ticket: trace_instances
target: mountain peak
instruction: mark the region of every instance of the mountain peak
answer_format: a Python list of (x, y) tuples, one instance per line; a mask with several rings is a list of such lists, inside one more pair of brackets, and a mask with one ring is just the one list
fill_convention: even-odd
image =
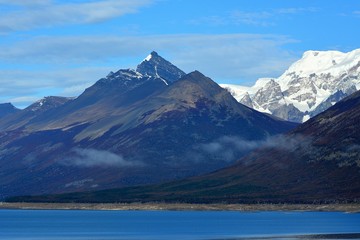
[(40, 112), (45, 111), (49, 109), (57, 107), (64, 104), (69, 101), (73, 99), (73, 98), (64, 97), (54, 96), (47, 96), (35, 102), (26, 108), (27, 111), (33, 111), (31, 112), (42, 111)]
[(15, 107), (10, 103), (1, 103), (0, 106), (0, 118), (6, 115), (19, 111), (20, 110)]
[(156, 51), (153, 51), (149, 54), (153, 57), (160, 57)]
[(201, 71), (196, 70), (193, 71), (188, 74), (188, 75), (194, 78), (202, 78), (206, 76), (204, 75), (200, 72)]
[(322, 73), (329, 73), (333, 75), (340, 75), (344, 73), (350, 69), (359, 62), (360, 58), (360, 53), (358, 48), (352, 51), (347, 53), (336, 51), (317, 51), (311, 50), (304, 53), (301, 59), (292, 64), (289, 68), (281, 78), (285, 78), (287, 74), (294, 72), (301, 77), (307, 77), (315, 72), (318, 75)]
[(167, 83), (171, 83), (177, 80), (186, 74), (181, 70), (168, 61), (161, 57), (157, 52), (153, 51), (137, 66), (137, 67), (136, 71), (144, 75), (154, 76), (161, 79)]

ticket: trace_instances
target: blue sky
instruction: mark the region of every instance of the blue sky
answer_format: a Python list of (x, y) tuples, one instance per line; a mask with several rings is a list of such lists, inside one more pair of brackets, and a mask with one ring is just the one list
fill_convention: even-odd
[(109, 72), (124, 68), (135, 68), (153, 49), (186, 72), (199, 70), (219, 83), (251, 85), (260, 77), (277, 77), (294, 61), (300, 58), (305, 50), (336, 50), (347, 52), (360, 47), (360, 0), (254, 0), (250, 1), (236, 0), (74, 0), (65, 1), (55, 0), (0, 0), (0, 102), (11, 102), (18, 107), (25, 107), (32, 102), (49, 95), (76, 96)]

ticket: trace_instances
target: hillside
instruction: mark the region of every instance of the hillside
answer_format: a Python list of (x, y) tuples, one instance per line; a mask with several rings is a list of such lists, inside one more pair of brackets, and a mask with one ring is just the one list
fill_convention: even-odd
[(150, 186), (116, 189), (93, 192), (76, 193), (61, 195), (26, 197), (15, 198), (9, 200), (16, 201), (84, 202), (151, 202), (155, 201), (201, 203), (256, 203), (260, 202), (275, 203), (319, 203), (358, 202), (360, 198), (360, 130), (357, 126), (360, 118), (360, 90), (333, 106), (323, 113), (301, 125), (286, 135), (269, 138), (262, 146), (238, 161), (232, 166), (203, 176), (190, 178), (185, 180)]

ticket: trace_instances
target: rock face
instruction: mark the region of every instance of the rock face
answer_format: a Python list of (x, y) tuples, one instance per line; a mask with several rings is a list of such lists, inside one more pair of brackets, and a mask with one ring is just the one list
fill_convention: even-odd
[(90, 190), (154, 183), (201, 174), (229, 165), (254, 146), (244, 147), (234, 141), (238, 139), (255, 141), (292, 129), (295, 124), (279, 120), (251, 109), (239, 103), (227, 92), (210, 79), (197, 71), (185, 75), (182, 71), (153, 52), (138, 66), (137, 70), (126, 69), (111, 73), (88, 88), (78, 97), (44, 111), (39, 111), (39, 106), (44, 107), (46, 102), (39, 102), (20, 112), (37, 113), (17, 121), (0, 121), (0, 147), (1, 157), (0, 184), (2, 197), (26, 194), (56, 193), (73, 191)]
[[(300, 60), (296, 62), (282, 75), (276, 79), (267, 78), (258, 80), (254, 86), (249, 88), (232, 85), (222, 84), (223, 87), (230, 89), (236, 99), (246, 105), (260, 111), (270, 113), (276, 116), (290, 121), (303, 122), (327, 109), (343, 98), (351, 94), (360, 89), (360, 48), (348, 53), (344, 53), (336, 51), (307, 51)], [(249, 99), (243, 99), (246, 95), (250, 96), (252, 105), (248, 105)]]

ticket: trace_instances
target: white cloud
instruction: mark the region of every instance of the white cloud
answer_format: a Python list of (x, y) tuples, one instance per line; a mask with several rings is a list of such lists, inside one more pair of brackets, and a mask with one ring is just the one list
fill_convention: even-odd
[(292, 14), (309, 13), (314, 13), (319, 11), (319, 9), (315, 7), (307, 7), (305, 8), (284, 8), (276, 9), (272, 12), (275, 14)]
[(33, 0), (29, 1), (19, 0), (0, 0), (0, 5), (11, 5), (28, 6), (35, 6), (44, 5), (48, 5), (53, 1), (49, 0)]
[(46, 70), (33, 70), (29, 71), (25, 70), (0, 70), (0, 82), (2, 87), (0, 89), (0, 103), (6, 102), (10, 102), (20, 108), (24, 108), (26, 107), (35, 101), (45, 96), (54, 95), (70, 97), (77, 96), (94, 83), (113, 69), (110, 67), (80, 67), (75, 69), (69, 68), (65, 68)]
[(21, 7), (11, 10), (13, 11), (2, 13), (0, 20), (0, 32), (8, 32), (22, 30), (27, 30), (42, 27), (50, 27), (55, 25), (76, 24), (83, 24), (99, 22), (114, 18), (127, 14), (136, 13), (139, 8), (152, 4), (153, 0), (134, 0), (130, 1), (122, 0), (102, 0), (74, 3), (63, 3), (54, 1), (38, 0), (28, 4), (27, 1), (15, 1), (11, 3), (7, 3), (10, 1), (0, 1), (0, 4), (13, 5), (15, 4)]
[(188, 23), (197, 25), (206, 24), (215, 26), (228, 25), (248, 25), (264, 27), (268, 27), (276, 25), (279, 20), (280, 22), (279, 16), (286, 16), (299, 14), (304, 13), (310, 13), (317, 12), (319, 9), (312, 7), (306, 8), (284, 8), (274, 9), (259, 11), (252, 11), (234, 10), (230, 12), (225, 15), (214, 15), (206, 17), (202, 17), (198, 19), (191, 19)]
[(68, 165), (82, 167), (130, 167), (141, 166), (141, 163), (136, 161), (129, 161), (125, 160), (122, 156), (111, 152), (102, 150), (90, 149), (76, 148), (73, 152), (73, 156), (72, 156), (62, 161), (63, 164)]
[[(228, 34), (208, 35), (184, 34), (182, 35), (164, 35), (144, 36), (122, 37), (111, 36), (105, 37), (94, 36), (74, 37), (40, 37), (21, 42), (14, 43), (12, 46), (0, 47), (0, 61), (18, 63), (41, 63), (56, 64), (102, 62), (113, 59), (120, 58), (138, 57), (140, 59), (149, 52), (153, 50), (158, 51), (160, 55), (164, 53), (174, 57), (174, 63), (185, 68), (189, 71), (199, 67), (208, 70), (214, 69), (208, 74), (225, 77), (240, 77), (241, 73), (247, 72), (250, 66), (254, 66), (257, 70), (257, 74), (269, 73), (273, 71), (273, 65), (279, 63), (287, 63), (294, 58), (289, 52), (283, 49), (284, 45), (296, 42), (296, 41), (285, 36), (253, 34)], [(269, 64), (269, 69), (258, 68), (260, 64)], [(221, 74), (211, 74), (215, 72), (221, 72)], [(249, 72), (247, 75), (255, 75)], [(283, 69), (278, 70), (280, 73)]]
[[(285, 152), (293, 152), (299, 149), (308, 149), (308, 152), (312, 152), (313, 150), (311, 137), (306, 136), (300, 135), (281, 135), (271, 136), (263, 140), (247, 140), (240, 137), (234, 136), (224, 136), (212, 142), (198, 145), (193, 147), (193, 151), (192, 153), (195, 157), (195, 161), (208, 161), (208, 155), (224, 161), (229, 162), (237, 160), (241, 157), (255, 149), (270, 149), (279, 150)], [(253, 154), (257, 154), (256, 150)]]
[[(217, 158), (228, 162), (236, 160), (241, 156), (263, 144), (264, 141), (248, 140), (243, 139), (235, 136), (224, 136), (214, 141), (194, 147), (200, 153), (204, 153), (207, 155), (210, 155)], [(207, 160), (206, 156), (202, 158)], [(195, 160), (200, 160), (199, 158)]]
[(18, 97), (7, 99), (9, 100), (5, 102), (9, 102), (16, 106), (20, 106), (25, 107), (29, 105), (29, 103), (32, 103), (38, 100), (39, 100), (39, 98), (35, 96), (20, 96), (22, 97)]
[(273, 17), (273, 13), (264, 11), (262, 12), (249, 12), (239, 11), (235, 11), (231, 13), (230, 18), (231, 22), (235, 24), (245, 24), (250, 25), (267, 26), (274, 25), (273, 21), (268, 20), (272, 17)]

